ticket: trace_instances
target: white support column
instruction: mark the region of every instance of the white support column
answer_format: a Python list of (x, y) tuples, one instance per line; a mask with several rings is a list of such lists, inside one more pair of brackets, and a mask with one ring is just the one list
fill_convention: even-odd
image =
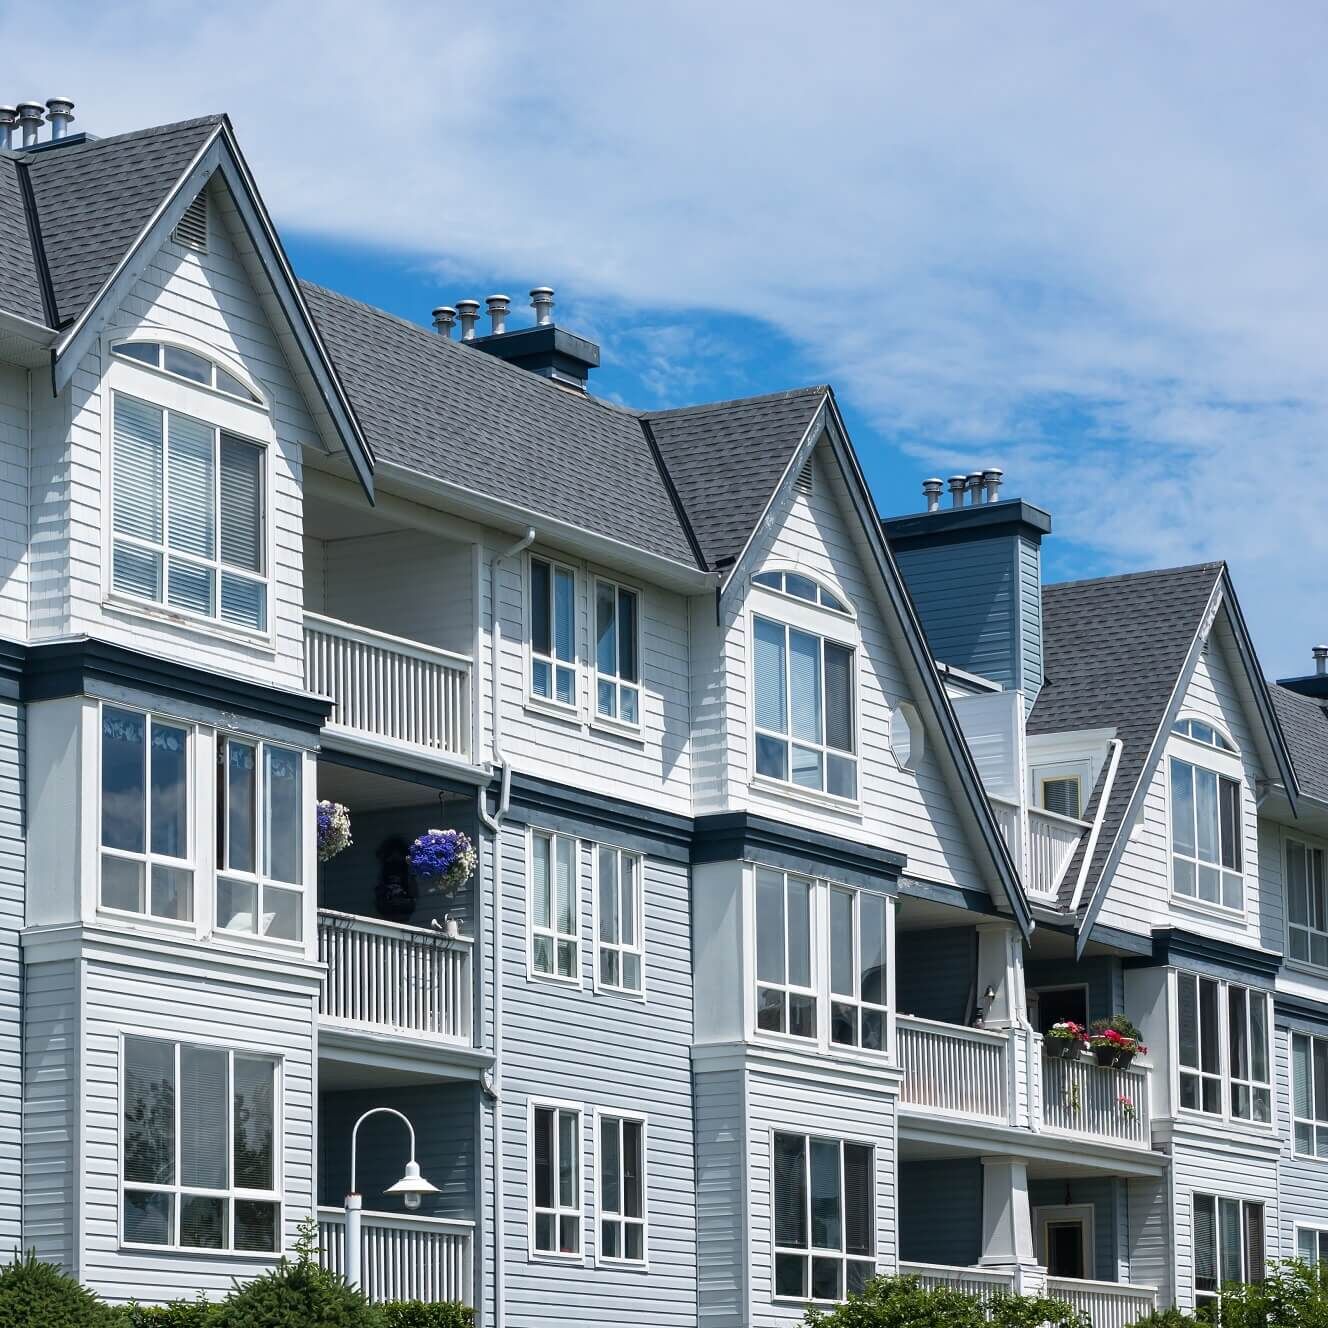
[(982, 1253), (979, 1264), (1013, 1274), (1016, 1290), (1026, 1294), (1036, 1294), (1045, 1287), (1046, 1272), (1036, 1259), (1028, 1193), (1027, 1164), (1021, 1159), (983, 1156), (983, 1174)]
[[(1001, 921), (978, 925), (977, 999), (984, 1026), (991, 1028), (1021, 1027), (1027, 1024), (1027, 1001), (1024, 982), (1022, 938), (1015, 924)], [(993, 994), (989, 1000), (986, 995), (989, 990)]]

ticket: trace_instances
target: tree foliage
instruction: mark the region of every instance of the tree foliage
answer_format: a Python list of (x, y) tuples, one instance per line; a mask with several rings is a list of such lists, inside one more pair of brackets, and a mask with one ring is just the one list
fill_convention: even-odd
[(0, 1328), (31, 1328), (35, 1324), (45, 1328), (111, 1328), (115, 1321), (113, 1312), (93, 1293), (49, 1264), (40, 1262), (31, 1251), (26, 1257), (16, 1257), (0, 1274)]

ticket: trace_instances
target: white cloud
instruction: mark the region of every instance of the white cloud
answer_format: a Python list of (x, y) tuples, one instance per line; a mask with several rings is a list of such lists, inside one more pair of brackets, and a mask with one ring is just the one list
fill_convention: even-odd
[(860, 417), (934, 467), (1000, 457), (1019, 490), (1053, 507), (1060, 530), (1115, 568), (1228, 556), (1270, 669), (1297, 671), (1320, 627), (1328, 554), (1318, 475), (1328, 421), (1328, 384), (1322, 365), (1328, 286), (1322, 219), (1328, 207), (1322, 55), (1328, 14), (1315, 5), (891, 5), (679, 0), (652, 5), (570, 0), (562, 4), (65, 5), (33, 25), (12, 6), (0, 19), (0, 43), (28, 81), (14, 96), (69, 91), (87, 127), (104, 133), (225, 108), (281, 224), (437, 258), (440, 272), (503, 271), (553, 285), (621, 332), (625, 307), (651, 311), (622, 345), (647, 386), (694, 383), (701, 358), (736, 353), (695, 330), (710, 310), (747, 314), (801, 345), (811, 379), (830, 379)]

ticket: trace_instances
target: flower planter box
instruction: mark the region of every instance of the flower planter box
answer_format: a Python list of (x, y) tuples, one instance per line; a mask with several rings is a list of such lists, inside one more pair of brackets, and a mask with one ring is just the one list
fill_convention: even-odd
[(1081, 1042), (1074, 1038), (1046, 1037), (1043, 1044), (1045, 1055), (1051, 1059), (1063, 1059), (1077, 1057), (1082, 1046)]

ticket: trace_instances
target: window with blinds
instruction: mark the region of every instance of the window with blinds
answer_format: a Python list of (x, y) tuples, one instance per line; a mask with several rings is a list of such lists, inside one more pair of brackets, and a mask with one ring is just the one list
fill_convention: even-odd
[(261, 632), (268, 626), (268, 588), (265, 563), (264, 447), (200, 420), (118, 392), (113, 397), (112, 496), (112, 585), (115, 591), (194, 615)]
[(610, 1262), (644, 1263), (646, 1259), (645, 1118), (605, 1114), (599, 1116), (597, 1124), (599, 1155), (599, 1259)]
[(280, 1249), (281, 1205), (277, 1182), (277, 1061), (224, 1048), (128, 1037), (123, 1042), (121, 1133), (122, 1239), (126, 1245), (273, 1253)]
[(1194, 1227), (1194, 1284), (1196, 1309), (1218, 1305), (1220, 1289), (1227, 1283), (1252, 1283), (1263, 1281), (1265, 1265), (1264, 1204), (1211, 1195), (1195, 1194), (1193, 1201)]
[(1271, 1121), (1270, 1000), (1268, 994), (1208, 977), (1177, 973), (1177, 1028), (1181, 1109), (1268, 1125)]
[(1044, 809), (1056, 814), (1078, 819), (1081, 814), (1081, 787), (1079, 777), (1075, 775), (1044, 778), (1041, 782), (1041, 804)]
[(1328, 1039), (1296, 1033), (1292, 1036), (1293, 1121), (1294, 1149), (1297, 1155), (1328, 1159)]
[(1288, 952), (1292, 959), (1313, 964), (1317, 967), (1328, 968), (1328, 876), (1325, 872), (1325, 854), (1322, 848), (1310, 846), (1299, 840), (1288, 839), (1286, 847)]
[(580, 1109), (572, 1105), (531, 1102), (531, 1227), (534, 1253), (548, 1256), (581, 1258), (582, 1253), (582, 1221), (580, 1135)]
[(1302, 1226), (1296, 1226), (1296, 1257), (1310, 1265), (1321, 1264), (1328, 1264), (1328, 1229)]
[(1170, 760), (1171, 826), (1174, 894), (1235, 911), (1244, 909), (1242, 853), (1241, 782), (1174, 757)]
[(577, 706), (576, 683), (575, 613), (576, 577), (571, 568), (532, 556), (528, 561), (528, 595), (530, 614), (530, 696), (571, 708)]
[(529, 903), (530, 971), (535, 975), (580, 983), (578, 845), (575, 837), (536, 832), (531, 835)]

